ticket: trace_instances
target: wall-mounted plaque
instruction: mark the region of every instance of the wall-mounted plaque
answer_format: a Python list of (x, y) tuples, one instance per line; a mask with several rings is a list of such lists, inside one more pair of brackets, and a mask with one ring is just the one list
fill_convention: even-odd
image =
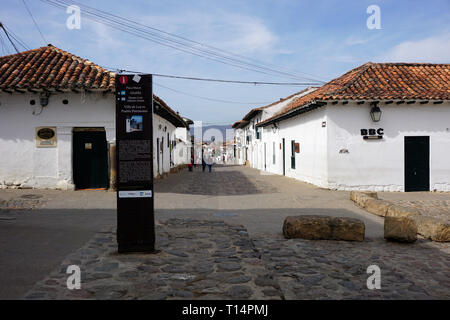
[(37, 127), (36, 130), (36, 146), (39, 148), (47, 148), (56, 147), (57, 145), (57, 140), (56, 127)]

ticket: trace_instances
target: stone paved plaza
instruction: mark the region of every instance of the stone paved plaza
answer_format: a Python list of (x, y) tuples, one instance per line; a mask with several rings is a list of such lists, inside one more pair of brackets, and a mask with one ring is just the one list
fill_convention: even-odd
[[(83, 207), (83, 211), (96, 217), (96, 210), (102, 207), (111, 209), (103, 228), (85, 240), (85, 244), (70, 252), (23, 292), (25, 299), (450, 299), (450, 244), (433, 242), (421, 239), (412, 244), (386, 242), (383, 238), (383, 218), (369, 214), (350, 201), (348, 192), (326, 190), (285, 177), (261, 174), (256, 170), (244, 167), (214, 167), (212, 174), (196, 169), (192, 172), (184, 171), (155, 182), (155, 211), (158, 254), (117, 254), (114, 217), (115, 194), (111, 192), (65, 192), (34, 190), (2, 190), (0, 198), (13, 201), (27, 194), (41, 195), (39, 208), (17, 214), (23, 210), (0, 210), (0, 217), (43, 217), (45, 210), (51, 210), (51, 216), (56, 218), (62, 209)], [(341, 216), (361, 219), (366, 224), (366, 238), (364, 242), (316, 241), (295, 239), (285, 240), (282, 235), (282, 224), (285, 216), (310, 214)], [(72, 264), (81, 266), (81, 290), (68, 290), (66, 286), (66, 268)], [(368, 290), (366, 282), (369, 276), (366, 268), (375, 264), (381, 268), (381, 290)], [(82, 223), (89, 223), (89, 218), (83, 217)], [(15, 221), (8, 221), (11, 227)]]

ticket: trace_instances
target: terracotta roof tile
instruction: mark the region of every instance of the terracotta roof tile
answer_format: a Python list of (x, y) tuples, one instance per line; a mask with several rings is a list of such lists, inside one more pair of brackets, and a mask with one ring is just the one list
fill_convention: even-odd
[(280, 112), (272, 117), (258, 124), (263, 125), (295, 109), (304, 107), (313, 102), (325, 102), (331, 100), (444, 100), (450, 100), (450, 64), (408, 63), (372, 63), (370, 62), (351, 70), (343, 75), (329, 82), (316, 90), (294, 100)]
[(187, 129), (188, 125), (187, 122), (176, 112), (167, 105), (166, 102), (159, 97), (157, 95), (153, 94), (153, 98), (155, 102), (156, 102), (163, 108), (165, 112), (162, 113), (157, 110), (155, 110), (155, 114), (156, 113), (170, 121), (174, 126), (179, 127), (186, 127)]
[(109, 90), (113, 91), (115, 86), (115, 74), (85, 59), (79, 57), (50, 45), (47, 46), (11, 55), (0, 57), (0, 89), (7, 90), (22, 90), (26, 89), (37, 90), (41, 89), (52, 90), (88, 89)]

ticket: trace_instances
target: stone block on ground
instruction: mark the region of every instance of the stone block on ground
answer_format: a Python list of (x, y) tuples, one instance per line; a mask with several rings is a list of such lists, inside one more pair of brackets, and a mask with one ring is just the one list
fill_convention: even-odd
[(386, 216), (384, 223), (384, 237), (386, 240), (402, 242), (416, 242), (417, 238), (418, 229), (416, 221), (410, 218), (406, 217), (400, 217)]
[(375, 199), (378, 199), (377, 193), (375, 192), (365, 192), (355, 191), (351, 191), (350, 194), (350, 199), (353, 201), (359, 206), (363, 208), (367, 207), (366, 206), (367, 201)]
[(417, 209), (398, 205), (391, 205), (388, 209), (386, 216), (393, 217), (408, 217), (416, 215), (419, 215), (420, 213)]
[(366, 201), (365, 206), (365, 210), (376, 215), (384, 217), (387, 213), (389, 209), (392, 204), (389, 202), (382, 200), (374, 199), (370, 199)]
[(436, 218), (423, 216), (424, 215), (415, 215), (410, 218), (415, 221), (417, 225), (418, 229), (418, 233), (424, 237), (430, 239), (434, 241), (443, 242), (450, 242), (450, 224)]
[(305, 215), (303, 216), (289, 216), (284, 220), (283, 229), (283, 234), (285, 238), (299, 238), (313, 240), (334, 240), (357, 241), (364, 241), (365, 227), (364, 222), (358, 219), (342, 217), (336, 217), (313, 215)]

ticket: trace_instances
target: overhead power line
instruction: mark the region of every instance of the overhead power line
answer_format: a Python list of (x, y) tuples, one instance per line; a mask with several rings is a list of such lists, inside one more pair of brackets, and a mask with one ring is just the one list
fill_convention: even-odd
[(44, 44), (48, 44), (36, 21), (33, 16), (31, 11), (26, 3), (26, 1), (24, 0), (22, 0), (23, 3), (31, 18), (35, 26), (41, 37), (44, 42)]
[(140, 71), (127, 70), (113, 67), (103, 66), (102, 67), (107, 69), (116, 71), (119, 73), (147, 74), (151, 74), (156, 77), (161, 77), (177, 79), (189, 80), (198, 81), (215, 82), (230, 83), (240, 84), (263, 85), (270, 85), (291, 86), (311, 86), (322, 85), (322, 83), (314, 82), (273, 82), (255, 81), (233, 80), (206, 78), (193, 77), (172, 75), (160, 74), (156, 73), (152, 73)]
[(8, 48), (7, 47), (4, 41), (2, 36), (1, 35), (0, 33), (0, 43), (2, 47), (2, 54), (5, 55), (9, 54)]
[(9, 35), (13, 38), (13, 40), (26, 50), (30, 50), (30, 47), (16, 34), (9, 28), (4, 25), (4, 27), (7, 31)]
[(218, 99), (206, 97), (198, 96), (199, 95), (194, 95), (165, 86), (160, 84), (154, 83), (153, 84), (155, 85), (169, 90), (178, 93), (192, 97), (210, 101), (217, 102), (232, 104), (236, 104), (253, 105), (263, 104), (272, 103), (270, 102), (240, 102), (225, 100)]
[(16, 51), (18, 54), (19, 52), (19, 51), (17, 47), (14, 42), (13, 42), (11, 38), (13, 36), (10, 36), (8, 32), (5, 28), (3, 24), (0, 21), (0, 27), (4, 32), (7, 38), (13, 47)]
[(323, 81), (299, 75), (294, 72), (288, 72), (270, 67), (268, 63), (255, 63), (256, 60), (227, 52), (223, 50), (166, 32), (162, 30), (147, 26), (119, 16), (115, 15), (87, 6), (76, 1), (54, 0), (41, 0), (41, 1), (61, 9), (66, 9), (68, 5), (76, 4), (80, 7), (83, 15), (92, 20), (122, 31), (136, 36), (159, 44), (168, 47), (191, 54), (211, 60), (243, 69), (270, 75), (274, 75), (296, 79), (306, 79), (312, 81), (323, 83)]

